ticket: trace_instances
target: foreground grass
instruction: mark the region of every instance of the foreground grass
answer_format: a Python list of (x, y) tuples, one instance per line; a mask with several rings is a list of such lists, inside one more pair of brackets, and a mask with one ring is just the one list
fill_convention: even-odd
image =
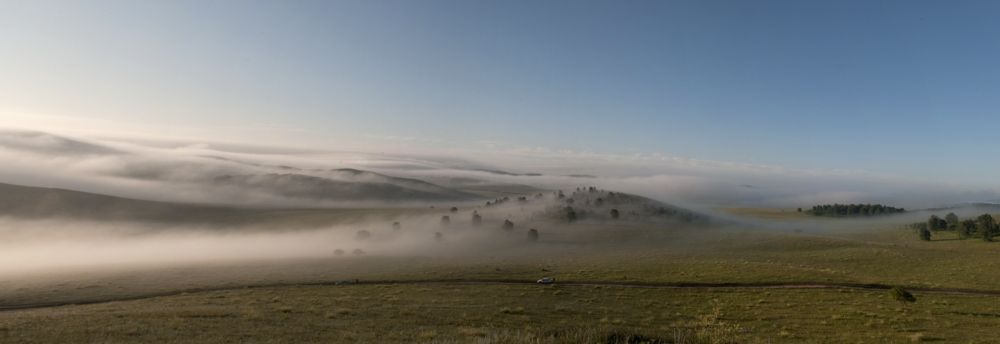
[(224, 290), (112, 303), (1, 312), (0, 317), (0, 343), (171, 342), (176, 343), (395, 342), (566, 343), (606, 343), (632, 335), (665, 342), (708, 343), (834, 343), (857, 342), (899, 343), (916, 341), (997, 342), (1000, 323), (1000, 302), (994, 297), (917, 294), (918, 302), (903, 309), (882, 291), (824, 289), (796, 290), (689, 290), (612, 287), (501, 285), (388, 285), (312, 286)]

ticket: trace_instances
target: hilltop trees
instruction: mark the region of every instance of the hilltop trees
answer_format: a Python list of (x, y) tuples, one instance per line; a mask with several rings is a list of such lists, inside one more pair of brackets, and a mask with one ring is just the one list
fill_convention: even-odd
[(892, 214), (906, 212), (903, 208), (890, 207), (879, 204), (852, 204), (848, 205), (835, 204), (831, 205), (818, 205), (813, 207), (808, 212), (815, 216), (829, 216), (833, 217), (850, 216), (872, 216)]

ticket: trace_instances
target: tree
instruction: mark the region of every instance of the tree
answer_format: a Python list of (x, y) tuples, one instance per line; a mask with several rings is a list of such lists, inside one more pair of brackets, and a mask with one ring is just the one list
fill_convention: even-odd
[(925, 228), (919, 230), (919, 235), (921, 240), (926, 241), (930, 241), (931, 239), (931, 234), (930, 230), (929, 230)]
[(576, 221), (577, 219), (577, 215), (575, 211), (569, 211), (566, 213), (566, 217), (567, 223), (572, 223)]
[(956, 230), (959, 222), (959, 218), (955, 213), (951, 212), (946, 215), (944, 219), (948, 230)]
[(443, 227), (449, 227), (450, 225), (450, 217), (448, 216), (442, 216), (442, 217), (440, 221), (440, 226)]
[(506, 231), (512, 231), (514, 228), (514, 223), (509, 220), (505, 220), (502, 226), (502, 229)]
[(474, 210), (472, 216), (472, 226), (476, 227), (480, 226), (482, 222), (482, 218), (478, 213), (478, 212)]
[(336, 256), (341, 256), (345, 254), (345, 251), (341, 249), (337, 249), (333, 251)]
[(602, 198), (598, 198), (593, 202), (594, 206), (599, 207), (603, 206), (604, 201), (603, 200)]
[(528, 234), (529, 240), (532, 241), (537, 241), (539, 237), (538, 232), (536, 229), (532, 228), (533, 229), (529, 229)]
[(435, 240), (439, 242), (442, 241), (443, 241), (443, 234), (439, 232), (435, 232)]
[(971, 237), (976, 230), (977, 225), (975, 220), (968, 219), (960, 221), (957, 227), (957, 233), (960, 239), (965, 239)]
[(575, 202), (573, 198), (567, 198), (565, 202), (566, 202), (567, 205), (573, 205)]
[(352, 251), (352, 254), (358, 256), (364, 255), (366, 253), (362, 250), (360, 249), (356, 249)]
[(910, 293), (906, 291), (900, 287), (896, 286), (891, 288), (889, 292), (889, 296), (894, 300), (900, 303), (901, 307), (905, 308), (905, 304), (908, 302), (912, 303), (916, 301), (915, 297)]
[(994, 236), (1000, 235), (1000, 227), (994, 219), (990, 214), (983, 214), (977, 218), (978, 230), (981, 236), (984, 241), (992, 241)]
[(798, 209), (797, 207), (797, 212), (802, 212), (802, 208), (800, 206)]
[(451, 207), (450, 210), (450, 212), (455, 213), (459, 210), (458, 209), (457, 207)]
[(392, 225), (392, 229), (395, 230), (399, 230), (401, 229), (401, 225), (400, 222), (394, 222)]
[(356, 235), (355, 239), (358, 240), (366, 240), (370, 238), (371, 237), (371, 233), (369, 231), (365, 230), (361, 230), (356, 233)]
[(611, 209), (610, 211), (610, 215), (612, 219), (619, 219), (620, 215), (618, 210), (616, 209)]
[[(931, 230), (932, 231), (937, 231), (941, 230), (946, 226), (946, 222), (935, 215), (931, 215), (929, 219), (927, 221), (927, 229)], [(944, 223), (944, 226), (941, 225)]]

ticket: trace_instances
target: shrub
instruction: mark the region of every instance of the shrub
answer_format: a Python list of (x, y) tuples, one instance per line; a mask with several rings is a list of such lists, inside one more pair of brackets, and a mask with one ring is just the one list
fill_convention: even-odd
[(539, 237), (538, 231), (536, 229), (532, 228), (533, 229), (529, 229), (528, 234), (529, 240), (533, 241), (537, 241)]
[(394, 222), (392, 225), (392, 229), (395, 230), (399, 230), (401, 229), (401, 225), (400, 222)]
[(370, 238), (371, 237), (371, 233), (369, 231), (365, 230), (361, 230), (356, 233), (356, 235), (355, 239), (358, 240), (366, 240)]
[(889, 292), (889, 296), (894, 300), (900, 303), (901, 307), (905, 307), (906, 302), (915, 302), (916, 300), (914, 296), (900, 287), (896, 286), (891, 288)]
[(610, 211), (610, 215), (612, 219), (619, 219), (620, 215), (618, 210), (616, 209), (611, 209)]
[(514, 228), (514, 223), (509, 220), (505, 220), (502, 226), (502, 229), (506, 231), (512, 231)]

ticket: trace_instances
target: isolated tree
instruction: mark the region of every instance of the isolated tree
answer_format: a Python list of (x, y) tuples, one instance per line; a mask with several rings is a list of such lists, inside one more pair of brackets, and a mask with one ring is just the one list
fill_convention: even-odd
[(946, 215), (944, 219), (948, 230), (956, 230), (959, 222), (959, 218), (955, 213), (951, 212)]
[(353, 255), (358, 256), (364, 255), (366, 253), (363, 250), (359, 249), (354, 249), (352, 252)]
[(356, 235), (355, 239), (358, 240), (366, 240), (370, 238), (371, 237), (371, 233), (369, 231), (365, 230), (361, 230), (356, 233)]
[(440, 226), (444, 228), (449, 227), (451, 223), (450, 222), (450, 217), (448, 216), (442, 216), (441, 220), (440, 221)]
[(603, 206), (604, 202), (602, 198), (598, 198), (594, 201), (593, 205), (599, 207)]
[(472, 226), (476, 227), (480, 226), (482, 222), (482, 217), (476, 212), (478, 211), (473, 211), (471, 223), (472, 223)]
[(532, 228), (533, 229), (529, 229), (528, 234), (529, 240), (532, 241), (537, 241), (539, 237), (538, 231), (536, 229)]
[(457, 207), (451, 207), (450, 210), (450, 212), (455, 213), (459, 210), (458, 209)]
[(392, 225), (392, 229), (395, 230), (399, 230), (401, 229), (401, 225), (400, 222), (394, 222)]
[(797, 212), (802, 212), (802, 208), (800, 206), (798, 209), (797, 207)]
[(337, 249), (333, 251), (336, 256), (341, 256), (345, 254), (345, 251), (341, 249)]
[(916, 301), (915, 297), (910, 293), (906, 291), (900, 287), (897, 286), (890, 289), (889, 294), (890, 298), (900, 303), (901, 308), (905, 308), (905, 303), (911, 303)]
[(512, 231), (514, 228), (514, 223), (509, 220), (505, 220), (502, 226), (502, 229), (506, 231)]
[(977, 218), (978, 230), (981, 236), (984, 241), (992, 241), (994, 237), (1000, 234), (1000, 227), (994, 219), (990, 214), (983, 214)]
[(930, 230), (929, 230), (925, 228), (919, 230), (919, 236), (921, 240), (926, 241), (930, 241), (931, 239), (931, 234)]
[(441, 242), (439, 241), (443, 241), (443, 234), (439, 232), (435, 232), (435, 240)]
[(610, 211), (610, 215), (612, 219), (619, 219), (620, 215), (618, 210), (616, 209), (611, 209)]

